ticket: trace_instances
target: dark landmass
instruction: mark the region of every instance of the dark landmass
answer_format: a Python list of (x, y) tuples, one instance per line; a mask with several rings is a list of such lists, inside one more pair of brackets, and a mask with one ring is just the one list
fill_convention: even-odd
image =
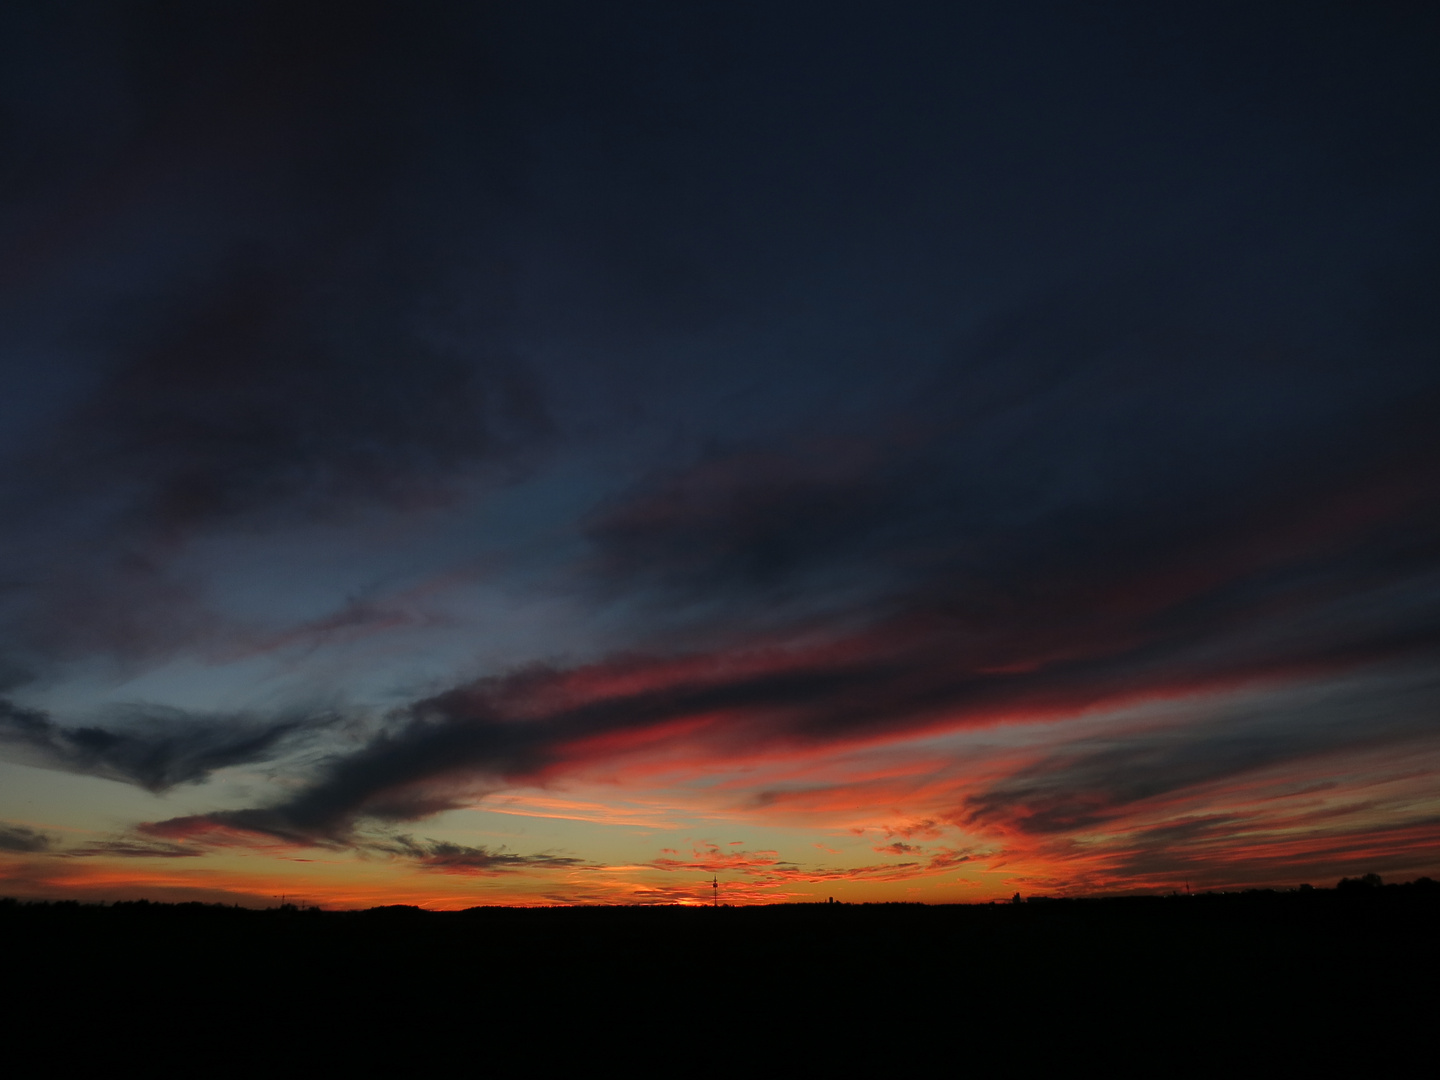
[(1421, 1045), (1433, 1025), (1440, 944), (1440, 882), (1382, 885), (1360, 878), (1333, 889), (1090, 899), (1045, 899), (983, 905), (801, 904), (732, 908), (631, 907), (485, 908), (439, 913), (406, 906), (337, 913), (290, 905), (264, 910), (193, 904), (0, 902), (0, 927), (14, 1030), (90, 1032), (120, 1053), (152, 1053), (156, 1039), (221, 1040), (227, 1053), (269, 1055), (408, 1052), (462, 1062), (494, 1040), (534, 1055), (627, 1053), (688, 1042), (744, 1043), (748, 1052), (871, 1062), (938, 1040), (956, 1039), (989, 1059), (1003, 1044), (1032, 1060), (1101, 1051), (1140, 1066), (1153, 1047), (1184, 1047), (1186, 1060), (1262, 1051), (1290, 1062), (1367, 1049), (1386, 1056), (1405, 1044)]

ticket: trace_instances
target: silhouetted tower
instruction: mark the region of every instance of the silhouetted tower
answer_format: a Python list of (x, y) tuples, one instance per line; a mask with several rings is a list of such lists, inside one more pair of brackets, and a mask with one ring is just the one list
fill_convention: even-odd
[(712, 879), (712, 907), (718, 908), (718, 876), (714, 876)]

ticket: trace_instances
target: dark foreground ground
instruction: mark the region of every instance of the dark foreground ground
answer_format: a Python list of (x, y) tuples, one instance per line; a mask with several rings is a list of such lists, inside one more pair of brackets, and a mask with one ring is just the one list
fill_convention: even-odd
[(350, 912), (133, 903), (102, 906), (0, 902), (8, 1046), (39, 1045), (61, 1061), (149, 1062), (155, 1071), (304, 1070), (456, 1068), (547, 1073), (562, 1065), (608, 1075), (619, 1060), (626, 1072), (736, 1075), (775, 1065), (865, 1073), (994, 1072), (1025, 1075), (1070, 1063), (1112, 1071), (1277, 1070), (1292, 1065), (1407, 1073), (1406, 1048), (1424, 1055), (1420, 1074), (1431, 1075), (1440, 1034), (1440, 884), (1423, 883), (1362, 889), (1036, 902), (980, 906), (814, 905), (708, 909), (657, 908), (479, 909), (445, 914), (397, 907)]

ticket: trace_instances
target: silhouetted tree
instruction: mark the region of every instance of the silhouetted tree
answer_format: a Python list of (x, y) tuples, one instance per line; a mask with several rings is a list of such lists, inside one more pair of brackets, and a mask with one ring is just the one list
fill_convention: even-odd
[(1355, 878), (1342, 878), (1337, 884), (1337, 889), (1346, 890), (1378, 888), (1384, 884), (1379, 874), (1369, 873), (1361, 877)]

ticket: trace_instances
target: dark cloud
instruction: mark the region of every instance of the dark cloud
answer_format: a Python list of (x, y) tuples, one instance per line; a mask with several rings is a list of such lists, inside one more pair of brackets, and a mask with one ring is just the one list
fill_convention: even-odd
[[(174, 568), (180, 545), (202, 531), (267, 529), (318, 520), (345, 520), (365, 506), (409, 510), (444, 501), (475, 478), (513, 479), (551, 429), (539, 386), (507, 341), (510, 305), (502, 237), (493, 229), (501, 206), (500, 132), (484, 118), (502, 107), (482, 59), (461, 44), (480, 31), (466, 21), (394, 19), (379, 7), (298, 13), (263, 4), (197, 21), (176, 9), (92, 11), (72, 29), (67, 15), (20, 17), (9, 45), (38, 38), (74, 83), (55, 78), (53, 69), (19, 56), (0, 94), (13, 109), (14, 173), (7, 188), (5, 226), (24, 258), (24, 274), (0, 272), (15, 319), (14, 351), (42, 353), (63, 371), (53, 386), (18, 367), (9, 378), (26, 438), (12, 448), (0, 505), (27, 526), (2, 538), (9, 571), (0, 589), (3, 645), (37, 663), (91, 653), (137, 655), (192, 645), (219, 629), (197, 588)], [(426, 129), (413, 120), (441, 98), (459, 113), (451, 125)], [(67, 119), (47, 126), (47, 109)]]
[(443, 495), (445, 481), (481, 463), (507, 461), (544, 426), (539, 404), (522, 371), (502, 358), (468, 356), (428, 345), (401, 292), (385, 282), (366, 283), (377, 295), (346, 289), (342, 300), (307, 295), (311, 288), (264, 269), (224, 275), (133, 345), (123, 363), (81, 411), (65, 441), (84, 431), (83, 451), (64, 454), (79, 476), (62, 488), (89, 483), (128, 494), (135, 527), (160, 532), (291, 511), (319, 514), (364, 501), (420, 502)]
[(900, 836), (907, 840), (918, 837), (924, 839), (935, 839), (942, 835), (944, 828), (933, 819), (924, 819), (907, 823), (901, 826), (888, 826), (885, 830), (887, 837)]
[[(516, 781), (534, 782), (663, 743), (709, 759), (1067, 713), (1144, 698), (1432, 660), (1440, 646), (1440, 335), (1434, 17), (1333, 7), (1298, 22), (1284, 4), (1199, 13), (924, 6), (886, 17), (843, 3), (822, 17), (769, 5), (645, 6), (623, 15), (589, 5), (296, 5), (266, 1), (198, 13), (184, 5), (15, 5), (0, 15), (1, 452), (0, 665), (6, 686), (102, 656), (140, 661), (245, 640), (326, 644), (417, 626), (422, 616), (369, 600), (240, 633), (223, 600), (241, 579), (221, 544), (342, 524), (354, 551), (416, 512), (524, 479), (564, 453), (564, 469), (515, 497), (512, 518), (545, 523), (534, 561), (569, 586), (589, 662), (564, 660), (407, 695), (380, 735), (317, 761), (275, 803), (150, 825), (156, 843), (249, 831), (299, 843), (355, 843), (369, 822), (412, 822)], [(1125, 806), (1353, 741), (1291, 713), (1283, 725), (1198, 729), (1184, 739), (1075, 747), (975, 798), (964, 813), (1038, 836), (1098, 825)], [(284, 753), (317, 722), (146, 711), (83, 727), (4, 703), (0, 736), (36, 761), (161, 790)], [(394, 852), (440, 869), (498, 872), (518, 855), (405, 839)], [(477, 546), (470, 532), (391, 560), (439, 580)], [(254, 606), (310, 584), (279, 555)], [(520, 606), (540, 594), (519, 574), (498, 583)]]
[(195, 716), (179, 710), (134, 707), (114, 726), (65, 726), (54, 721), (47, 713), (0, 700), (0, 740), (19, 754), (45, 766), (118, 780), (159, 793), (180, 784), (201, 782), (217, 770), (235, 765), (272, 760), (298, 738), (312, 735), (325, 720), (306, 717), (261, 721), (242, 716)]
[[(968, 796), (954, 818), (961, 825), (998, 826), (1033, 835), (1065, 834), (1103, 828), (1110, 822), (1124, 820), (1145, 804), (1160, 806), (1174, 796), (1201, 791), (1208, 785), (1235, 781), (1283, 764), (1303, 776), (1306, 762), (1338, 753), (1353, 757), (1387, 747), (1403, 758), (1403, 748), (1435, 737), (1440, 691), (1431, 672), (1400, 669), (1375, 677), (1339, 682), (1323, 693), (1294, 687), (1273, 688), (1254, 701), (1191, 722), (1141, 726), (1136, 731), (1115, 733), (1067, 744), (983, 792)], [(1191, 832), (1222, 833), (1228, 823), (1215, 815), (1150, 829), (1135, 838), (1141, 848), (1181, 843)]]
[[(40, 40), (52, 64), (14, 56), (15, 228), (35, 256), (15, 285), (30, 333), (82, 371), (45, 409), (9, 503), (31, 523), (10, 562), (10, 643), (35, 655), (177, 648), (217, 631), (198, 585), (173, 571), (173, 543), (199, 530), (258, 528), (441, 500), (463, 477), (516, 474), (553, 427), (542, 384), (577, 398), (620, 393), (664, 413), (678, 384), (609, 355), (603, 366), (558, 361), (547, 381), (518, 359), (519, 277), (595, 273), (619, 290), (545, 296), (554, 308), (604, 307), (609, 330), (583, 325), (584, 350), (726, 319), (788, 325), (737, 285), (799, 263), (807, 290), (784, 296), (826, 326), (783, 365), (731, 356), (790, 438), (745, 440), (745, 405), (708, 403), (686, 418), (711, 448), (603, 502), (585, 523), (606, 594), (754, 614), (781, 601), (832, 612), (857, 594), (913, 605), (905, 590), (979, 606), (1014, 602), (1014, 592), (1078, 593), (1118, 564), (1159, 567), (1238, 542), (1277, 496), (1289, 514), (1324, 504), (1350, 474), (1371, 485), (1435, 405), (1434, 213), (1413, 182), (1434, 106), (1396, 103), (1375, 88), (1427, 77), (1411, 44), (1352, 69), (1325, 60), (1359, 31), (1335, 15), (1306, 28), (1305, 44), (1263, 61), (1209, 20), (1082, 19), (1069, 29), (1092, 49), (1030, 39), (1028, 20), (915, 12), (892, 27), (736, 9), (722, 20), (654, 11), (628, 30), (577, 7), (561, 18), (482, 12), (395, 13), (380, 5), (295, 12), (264, 3), (198, 20), (169, 9), (115, 10), (77, 33), (59, 15), (14, 16), (14, 41)], [(961, 320), (923, 304), (873, 316), (864, 347), (845, 342), (852, 306), (816, 238), (851, 237), (871, 288), (872, 231), (896, 237), (897, 289), (967, 312)], [(1329, 102), (1368, 101), (1264, 171), (1250, 164), (1296, 95), (1270, 73), (1275, 63), (1328, 77), (1291, 80)], [(1000, 299), (970, 281), (1012, 268), (1035, 227), (1059, 250), (1088, 213), (1111, 222), (1076, 271), (1018, 274)], [(1127, 97), (1094, 76), (1148, 39), (1177, 54), (1170, 77)], [(1117, 123), (1155, 141), (1145, 160), (1185, 193), (1157, 199), (1114, 144), (1062, 137), (1079, 121), (1095, 134)], [(1330, 160), (1377, 141), (1398, 146), (1393, 186), (1358, 196)], [(1025, 65), (1071, 72), (1065, 95), (1021, 77), (976, 42), (1021, 40)], [(1413, 465), (1434, 475), (1435, 445), (1414, 434)], [(903, 331), (940, 343), (912, 356), (890, 339)], [(1210, 46), (1236, 65), (1217, 81)], [(1030, 191), (1021, 214), (1001, 192)], [(1198, 99), (1206, 120), (1172, 111)], [(777, 62), (786, 41), (807, 63)], [(1237, 193), (1231, 171), (1260, 177)], [(1009, 127), (1032, 132), (1022, 153)]]
[[(847, 741), (876, 739), (925, 729), (1062, 716), (1106, 704), (1119, 705), (1149, 696), (1175, 696), (1290, 676), (1342, 672), (1357, 660), (1322, 649), (1254, 656), (1167, 651), (1150, 642), (1102, 638), (1058, 655), (1036, 654), (1030, 663), (996, 667), (990, 649), (932, 619), (875, 628), (865, 636), (801, 650), (675, 658), (631, 658), (569, 671), (539, 669), (473, 683), (420, 702), (394, 715), (395, 725), (360, 750), (331, 759), (306, 788), (273, 807), (221, 812), (194, 820), (201, 826), (249, 830), (295, 841), (346, 842), (358, 820), (411, 821), (460, 805), (514, 782), (530, 781), (683, 740), (695, 755), (721, 758)], [(1191, 752), (1185, 742), (1104, 749), (1092, 764), (1149, 792), (1167, 782), (1192, 783), (1259, 763), (1275, 763), (1314, 751), (1321, 730), (1338, 745), (1358, 745), (1353, 728), (1301, 726), (1291, 711), (1285, 725), (1233, 735), (1193, 733), (1205, 752)], [(1090, 788), (1068, 775), (1057, 786), (1057, 806), (1035, 811), (1034, 827), (1086, 824)], [(1434, 633), (1414, 641), (1378, 642), (1364, 660), (1434, 650)], [(1399, 714), (1389, 738), (1417, 735), (1413, 709)], [(997, 813), (1004, 791), (980, 799), (971, 814)]]
[(874, 848), (877, 853), (899, 855), (912, 854), (923, 851), (922, 847), (903, 843), (898, 841), (890, 844)]
[[(29, 503), (35, 531), (18, 542), (9, 599), (11, 642), (44, 659), (93, 652), (139, 656), (209, 640), (222, 626), (195, 586), (172, 570), (178, 543), (204, 528), (253, 529), (318, 518), (343, 519), (358, 507), (380, 503), (411, 510), (449, 499), (461, 478), (512, 471), (546, 426), (535, 389), (515, 364), (431, 348), (405, 312), (386, 312), (379, 297), (349, 296), (331, 312), (323, 300), (306, 308), (305, 287), (248, 272), (210, 285), (189, 310), (168, 314), (150, 340), (139, 342), (37, 459), (22, 464), (28, 479), (12, 499)], [(66, 522), (43, 513), (58, 496), (66, 513), (86, 507), (90, 520)], [(341, 326), (354, 342), (330, 340)]]
[[(700, 623), (716, 651), (774, 624), (776, 606), (799, 596), (778, 636), (843, 634), (835, 628), (861, 625), (849, 662), (791, 669), (807, 708), (755, 687), (755, 709), (782, 711), (775, 737), (843, 738), (865, 730), (905, 729), (943, 711), (963, 717), (1079, 707), (1091, 701), (1264, 677), (1302, 678), (1389, 658), (1433, 658), (1440, 646), (1435, 553), (1440, 550), (1440, 442), (1429, 416), (1440, 404), (1436, 367), (1370, 333), (1369, 321), (1407, 324), (1407, 333), (1440, 343), (1436, 320), (1383, 290), (1358, 303), (1343, 334), (1275, 354), (1263, 340), (1301, 335), (1274, 313), (1239, 314), (1195, 309), (1194, 282), (1126, 283), (1112, 290), (1092, 287), (988, 325), (908, 416), (877, 417), (885, 436), (809, 443), (801, 439), (706, 453), (692, 466), (659, 473), (597, 510), (589, 525), (596, 573), (608, 594), (648, 596), (655, 649), (665, 649), (677, 623)], [(1123, 766), (1144, 778), (1148, 767), (1139, 757)]]
[(767, 446), (706, 449), (692, 467), (660, 473), (595, 509), (586, 522), (586, 534), (599, 556), (590, 569), (600, 583), (629, 592), (644, 586), (658, 586), (672, 603), (676, 597), (703, 602), (732, 592), (773, 602), (800, 592), (815, 593), (835, 583), (817, 579), (817, 570), (860, 559), (913, 526), (908, 510), (930, 476), (904, 451), (853, 435)]
[(46, 834), (28, 827), (4, 823), (0, 823), (0, 851), (25, 854), (34, 853), (43, 853), (52, 850), (53, 844), (52, 838)]
[[(912, 402), (877, 410), (852, 429), (705, 450), (688, 466), (660, 471), (595, 509), (586, 528), (597, 555), (591, 569), (609, 595), (658, 590), (656, 608), (698, 603), (705, 619), (729, 612), (738, 622), (797, 594), (851, 600), (867, 589), (874, 603), (984, 605), (986, 591), (1024, 618), (1149, 585), (1157, 609), (1237, 586), (1262, 590), (1324, 557), (1336, 564), (1317, 568), (1338, 580), (1405, 575), (1391, 555), (1395, 545), (1427, 549), (1440, 537), (1435, 508), (1440, 445), (1428, 416), (1440, 405), (1440, 381), (1429, 358), (1440, 341), (1440, 321), (1388, 288), (1369, 288), (1338, 316), (1319, 285), (1296, 312), (1243, 313), (1243, 297), (1210, 298), (1194, 279), (1094, 282), (991, 321)], [(1316, 341), (1315, 322), (1340, 324)], [(1425, 349), (1397, 343), (1401, 336), (1429, 342)], [(1423, 277), (1440, 287), (1440, 273), (1431, 265)]]
[(928, 868), (933, 871), (944, 871), (969, 862), (976, 858), (980, 857), (977, 853), (969, 851), (961, 851), (947, 848), (943, 848), (938, 852), (932, 854), (929, 859)]
[(581, 859), (542, 853), (525, 855), (506, 851), (503, 847), (495, 850), (428, 839), (416, 839), (407, 835), (399, 835), (390, 840), (369, 845), (370, 850), (388, 852), (413, 861), (423, 868), (451, 874), (495, 875), (535, 870), (569, 869), (587, 864)]
[[(1440, 820), (1432, 815), (1408, 815), (1398, 822), (1370, 823), (1360, 828), (1342, 821), (1307, 821), (1307, 833), (1300, 841), (1266, 832), (1266, 822), (1216, 813), (1170, 828), (1132, 831), (1098, 850), (1107, 872), (1125, 880), (1177, 889), (1182, 881), (1256, 885), (1324, 879), (1337, 870), (1341, 873), (1377, 872), (1412, 875), (1429, 866), (1440, 835)], [(1354, 807), (1361, 815), (1374, 808), (1362, 805)]]

